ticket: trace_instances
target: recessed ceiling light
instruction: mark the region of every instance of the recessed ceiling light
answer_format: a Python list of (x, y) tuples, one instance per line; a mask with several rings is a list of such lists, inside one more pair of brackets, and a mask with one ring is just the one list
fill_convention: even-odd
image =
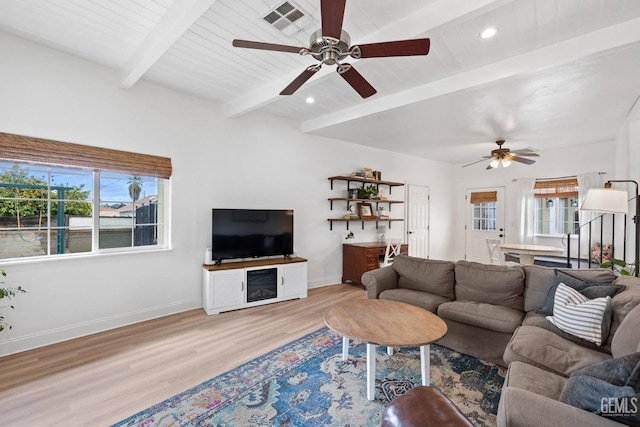
[(480, 33), (480, 36), (484, 39), (490, 38), (494, 36), (497, 32), (498, 31), (496, 27), (491, 27), (487, 28)]
[(311, 104), (315, 102), (315, 99), (312, 97), (307, 97), (306, 100), (307, 103)]

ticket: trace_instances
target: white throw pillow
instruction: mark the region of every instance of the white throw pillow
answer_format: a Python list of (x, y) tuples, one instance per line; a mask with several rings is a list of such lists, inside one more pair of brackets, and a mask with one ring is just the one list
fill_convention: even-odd
[(607, 337), (603, 332), (603, 324), (608, 325), (611, 320), (604, 317), (610, 315), (610, 309), (611, 297), (603, 297), (592, 299), (586, 297), (576, 290), (560, 282), (557, 288), (554, 299), (553, 316), (547, 316), (546, 319), (565, 332), (594, 343), (600, 346)]

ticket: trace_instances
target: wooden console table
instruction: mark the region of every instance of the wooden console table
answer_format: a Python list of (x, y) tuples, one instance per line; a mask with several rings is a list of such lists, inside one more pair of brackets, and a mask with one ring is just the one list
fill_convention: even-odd
[[(361, 282), (362, 273), (379, 268), (380, 258), (385, 256), (386, 242), (365, 242), (363, 243), (343, 244), (343, 270), (342, 283), (352, 282), (364, 287)], [(408, 255), (408, 244), (401, 244), (401, 254)]]

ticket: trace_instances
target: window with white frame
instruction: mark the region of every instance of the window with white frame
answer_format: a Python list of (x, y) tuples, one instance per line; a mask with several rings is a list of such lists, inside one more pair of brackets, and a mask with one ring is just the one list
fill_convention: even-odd
[[(165, 248), (168, 241), (167, 212), (167, 195), (170, 160), (163, 158), (0, 133), (0, 259), (6, 260), (78, 254)], [(62, 166), (67, 158), (70, 166)], [(158, 166), (164, 167), (160, 173)]]
[(565, 235), (573, 232), (579, 226), (579, 209), (578, 186), (577, 178), (564, 178), (552, 180), (537, 180), (534, 188), (535, 204), (535, 233), (539, 235)]
[(489, 191), (487, 192), (472, 192), (470, 198), (470, 202), (472, 205), (472, 214), (473, 218), (472, 225), (474, 231), (495, 231), (497, 226), (496, 221), (496, 213), (497, 191)]

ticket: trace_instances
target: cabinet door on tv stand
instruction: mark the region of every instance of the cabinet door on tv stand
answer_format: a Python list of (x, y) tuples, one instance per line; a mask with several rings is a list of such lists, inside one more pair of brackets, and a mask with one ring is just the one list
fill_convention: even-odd
[(217, 308), (221, 308), (241, 305), (245, 303), (246, 284), (245, 283), (245, 272), (242, 268), (237, 270), (228, 270), (211, 273), (212, 285), (212, 298), (213, 307)]
[(292, 297), (297, 298), (302, 298), (307, 296), (307, 262), (281, 266), (279, 270), (280, 276), (280, 287), (282, 290), (282, 298), (288, 298)]

